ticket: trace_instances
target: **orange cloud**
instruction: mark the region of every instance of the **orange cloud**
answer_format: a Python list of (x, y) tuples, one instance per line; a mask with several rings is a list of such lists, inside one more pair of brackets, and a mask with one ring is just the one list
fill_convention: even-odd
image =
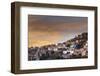
[(61, 38), (61, 34), (58, 32), (43, 32), (35, 31), (33, 32), (29, 32), (28, 38), (29, 40), (29, 44), (28, 42), (29, 47), (31, 47), (34, 46), (32, 47), (37, 46), (41, 46), (50, 44), (54, 44), (58, 42)]

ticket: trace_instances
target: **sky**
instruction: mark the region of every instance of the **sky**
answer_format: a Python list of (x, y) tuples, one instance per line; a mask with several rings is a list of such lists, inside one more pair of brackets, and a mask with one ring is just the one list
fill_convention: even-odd
[(34, 47), (38, 46), (38, 47), (46, 45), (53, 44), (61, 43), (75, 37), (77, 35), (82, 33), (83, 32), (87, 32), (88, 30), (88, 18), (86, 17), (79, 17), (63, 16), (58, 16), (42, 15), (28, 15), (28, 47)]

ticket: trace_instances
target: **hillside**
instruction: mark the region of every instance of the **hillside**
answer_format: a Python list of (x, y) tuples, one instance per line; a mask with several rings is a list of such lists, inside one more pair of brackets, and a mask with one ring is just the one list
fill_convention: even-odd
[(39, 47), (34, 47), (28, 48), (28, 58), (29, 62), (31, 60), (46, 60), (61, 59), (68, 59), (83, 58), (87, 58), (88, 56), (88, 49), (87, 51), (88, 47), (88, 40), (87, 42), (88, 38), (87, 39), (88, 35), (87, 32), (83, 32), (85, 33), (80, 33), (82, 34), (78, 35), (71, 39), (64, 42), (55, 44), (47, 45)]

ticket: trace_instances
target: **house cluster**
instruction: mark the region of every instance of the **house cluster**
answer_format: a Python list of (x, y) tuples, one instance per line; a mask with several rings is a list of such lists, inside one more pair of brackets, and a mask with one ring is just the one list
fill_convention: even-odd
[(47, 60), (62, 59), (68, 59), (83, 58), (87, 58), (88, 56), (88, 37), (87, 39), (88, 35), (87, 32), (85, 32), (81, 34), (77, 36), (76, 36), (72, 39), (69, 40), (62, 43), (47, 45), (39, 47), (34, 47), (28, 48), (28, 58), (29, 62), (31, 60)]

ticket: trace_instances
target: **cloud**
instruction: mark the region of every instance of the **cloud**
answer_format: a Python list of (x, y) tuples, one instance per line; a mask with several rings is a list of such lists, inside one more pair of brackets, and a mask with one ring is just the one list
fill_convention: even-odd
[(87, 23), (87, 17), (72, 17), (56, 16), (51, 16), (35, 15), (29, 15), (28, 18), (28, 26), (29, 34), (28, 32), (29, 36), (28, 38), (29, 40), (29, 46), (40, 46), (44, 45), (49, 44), (60, 42), (64, 40), (65, 40), (69, 39), (75, 35), (80, 33), (82, 32), (86, 32), (88, 30)]

